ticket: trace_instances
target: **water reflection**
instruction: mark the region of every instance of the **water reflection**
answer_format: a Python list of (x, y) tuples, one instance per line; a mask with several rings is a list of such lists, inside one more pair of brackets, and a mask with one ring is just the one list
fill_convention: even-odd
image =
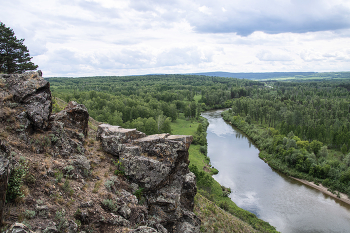
[(217, 181), (223, 185), (231, 188), (232, 192), (230, 198), (239, 206), (255, 214), (260, 218), (271, 223), (278, 231), (285, 232), (349, 232), (350, 226), (350, 208), (344, 204), (341, 204), (337, 201), (316, 190), (302, 184), (279, 173), (274, 171), (258, 157), (259, 150), (247, 138), (243, 133), (233, 129), (232, 127), (224, 122), (220, 115), (221, 111), (215, 111), (213, 112), (207, 112), (202, 115), (209, 120), (208, 134), (207, 138), (208, 142), (208, 156), (210, 157), (212, 165), (219, 170), (219, 174), (214, 176)]

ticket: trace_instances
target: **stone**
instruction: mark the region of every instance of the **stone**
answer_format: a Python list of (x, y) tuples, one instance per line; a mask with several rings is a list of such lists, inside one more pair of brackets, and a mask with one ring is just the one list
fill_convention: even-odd
[(102, 146), (103, 150), (113, 155), (118, 156), (121, 151), (125, 148), (124, 144), (136, 139), (147, 136), (145, 134), (135, 129), (125, 129), (119, 126), (114, 126), (107, 124), (102, 124), (98, 127), (96, 139), (101, 141)]
[[(119, 160), (124, 168), (125, 174), (132, 183), (134, 193), (136, 188), (143, 188), (143, 195), (147, 204), (148, 210), (147, 214), (158, 220), (154, 224), (160, 224), (159, 232), (180, 232), (177, 228), (187, 232), (199, 232), (200, 220), (195, 218), (192, 212), (194, 205), (194, 197), (197, 191), (195, 177), (193, 173), (188, 170), (188, 149), (193, 139), (192, 136), (160, 134), (146, 136), (142, 133), (134, 129), (127, 130), (117, 126), (103, 124), (98, 127), (97, 139), (101, 141), (103, 150), (115, 156), (119, 156)], [(120, 208), (118, 213), (126, 218), (130, 218), (126, 209)], [(135, 209), (131, 208), (130, 219), (132, 222), (136, 221), (135, 215)], [(158, 232), (155, 228), (145, 229), (146, 230), (154, 230)], [(137, 219), (138, 222), (143, 220)], [(193, 216), (187, 213), (190, 212)]]
[(69, 220), (68, 225), (68, 229), (67, 227), (68, 233), (76, 233), (78, 229), (78, 225), (74, 222), (75, 221)]
[(8, 147), (4, 141), (0, 139), (0, 227), (2, 226), (3, 220), (3, 212), (6, 201), (6, 195), (8, 183), (8, 180), (10, 172), (9, 170), (10, 162), (8, 158), (10, 154)]
[[(64, 124), (64, 128), (68, 131), (71, 138), (75, 138), (81, 141), (88, 136), (88, 128), (89, 114), (87, 109), (85, 106), (74, 101), (70, 101), (65, 108), (65, 109), (54, 115), (54, 121), (58, 121), (63, 123)], [(78, 134), (83, 134), (81, 135)]]
[(44, 205), (36, 205), (36, 209), (37, 215), (38, 216), (42, 218), (47, 218), (47, 214), (49, 213), (49, 209), (48, 206)]
[(56, 227), (55, 226), (51, 226), (46, 228), (44, 228), (46, 229), (41, 232), (43, 233), (58, 233), (58, 231)]
[(155, 229), (150, 227), (145, 226), (141, 226), (136, 229), (129, 231), (131, 233), (157, 233), (159, 232)]
[(26, 72), (22, 74), (4, 74), (0, 76), (5, 82), (9, 92), (13, 95), (13, 99), (14, 101), (23, 105), (27, 113), (27, 117), (35, 129), (47, 129), (49, 125), (49, 119), (51, 114), (52, 108), (51, 95), (50, 86), (49, 82), (43, 79), (41, 72), (35, 71), (37, 72)]
[(127, 205), (123, 205), (119, 208), (118, 213), (126, 219), (129, 219), (131, 214), (131, 210)]
[(90, 171), (91, 166), (90, 165), (90, 160), (89, 160), (83, 155), (79, 155), (79, 154), (72, 157), (74, 166), (77, 167), (80, 172), (80, 174), (84, 177), (86, 177)]
[(130, 222), (121, 216), (120, 215), (116, 215), (112, 213), (111, 212), (111, 217), (109, 218), (107, 222), (112, 225), (123, 226), (129, 226), (130, 224)]
[(33, 231), (32, 231), (25, 225), (21, 223), (15, 223), (10, 226), (10, 228), (5, 232), (8, 233), (33, 233)]

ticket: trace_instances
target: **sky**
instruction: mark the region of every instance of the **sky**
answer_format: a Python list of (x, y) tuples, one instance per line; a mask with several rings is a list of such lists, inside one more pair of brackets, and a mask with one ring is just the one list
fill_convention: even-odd
[(24, 44), (28, 47), (33, 62), (38, 65), (44, 77), (63, 77), (136, 75), (165, 73), (169, 74), (223, 71), (228, 72), (294, 72), (313, 71), (317, 72), (350, 71), (350, 0), (186, 0), (13, 0), (0, 0), (0, 21), (14, 30), (18, 39), (25, 39)]

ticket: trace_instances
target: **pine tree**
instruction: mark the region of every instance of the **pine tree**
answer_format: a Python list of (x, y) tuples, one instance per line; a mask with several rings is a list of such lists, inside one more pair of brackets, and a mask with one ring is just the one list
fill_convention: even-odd
[(6, 27), (4, 23), (0, 22), (0, 73), (22, 73), (28, 70), (34, 70), (39, 67), (29, 60), (33, 59), (31, 58), (27, 47), (23, 43), (24, 39), (18, 40), (15, 35), (13, 29)]

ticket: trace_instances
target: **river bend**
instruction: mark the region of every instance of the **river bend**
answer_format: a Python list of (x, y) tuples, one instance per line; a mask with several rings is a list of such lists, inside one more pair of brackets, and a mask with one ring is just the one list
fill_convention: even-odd
[(238, 206), (255, 214), (260, 218), (276, 227), (277, 230), (284, 233), (317, 233), (322, 232), (326, 233), (335, 232), (350, 232), (350, 207), (328, 196), (317, 190), (313, 189), (282, 174), (277, 173), (258, 157), (259, 151), (245, 136), (224, 121), (221, 116), (222, 109), (203, 113), (202, 116), (208, 119), (210, 124), (207, 131), (208, 153), (212, 165), (219, 170), (219, 174), (213, 176), (220, 184), (231, 188), (232, 192), (230, 197)]

